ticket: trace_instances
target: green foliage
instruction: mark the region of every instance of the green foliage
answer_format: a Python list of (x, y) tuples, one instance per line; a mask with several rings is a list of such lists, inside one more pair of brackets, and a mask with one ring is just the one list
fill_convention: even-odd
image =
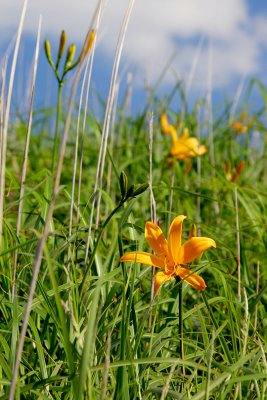
[[(183, 283), (183, 335), (184, 358), (180, 357), (181, 340), (179, 326), (178, 282), (166, 283), (151, 301), (151, 268), (136, 264), (120, 264), (119, 259), (125, 252), (133, 250), (151, 251), (144, 239), (145, 220), (152, 220), (150, 198), (147, 181), (149, 174), (149, 142), (146, 113), (135, 119), (122, 117), (116, 122), (114, 139), (108, 143), (109, 157), (104, 175), (99, 224), (94, 227), (85, 264), (88, 224), (92, 210), (92, 198), (101, 133), (95, 121), (88, 120), (90, 128), (83, 144), (83, 168), (80, 198), (74, 198), (73, 230), (69, 236), (71, 187), (75, 136), (71, 135), (66, 151), (60, 189), (43, 256), (24, 346), (17, 387), (17, 398), (66, 399), (266, 399), (267, 392), (266, 334), (267, 330), (266, 253), (267, 246), (266, 223), (267, 193), (266, 132), (262, 128), (261, 115), (255, 116), (254, 125), (260, 132), (256, 138), (252, 126), (245, 135), (235, 135), (226, 111), (213, 126), (215, 164), (211, 162), (209, 135), (203, 135), (200, 140), (210, 151), (199, 159), (191, 158), (191, 164), (168, 158), (169, 138), (162, 135), (158, 121), (154, 122), (152, 184), (158, 218), (163, 231), (167, 233), (170, 221), (180, 213), (187, 216), (184, 226), (185, 237), (195, 223), (194, 232), (215, 239), (218, 248), (206, 252), (191, 268), (199, 272), (208, 285), (204, 295)], [(6, 197), (0, 280), (0, 390), (1, 398), (7, 399), (31, 279), (33, 261), (37, 243), (42, 233), (50, 198), (51, 172), (51, 142), (38, 133), (31, 140), (23, 209), (21, 231), (16, 235), (17, 212), (20, 183), (20, 168), (23, 158), (22, 149), (25, 131), (23, 124), (15, 124), (12, 130), (14, 139), (10, 141), (7, 156)], [(197, 129), (205, 132), (208, 121), (197, 122), (197, 108), (184, 116), (184, 121), (195, 137)], [(243, 159), (246, 165), (235, 181), (231, 181), (237, 167)], [(165, 106), (155, 101), (155, 115), (160, 115)], [(14, 256), (18, 252), (17, 275), (13, 281)], [(238, 294), (238, 265), (241, 273), (241, 298)], [(64, 36), (62, 38), (57, 65), (64, 49)], [(237, 232), (240, 240), (240, 256), (237, 245)], [(237, 191), (238, 211), (234, 200)], [(46, 43), (47, 58), (50, 49)], [(238, 230), (235, 224), (238, 212)], [(12, 298), (13, 285), (16, 295)]]

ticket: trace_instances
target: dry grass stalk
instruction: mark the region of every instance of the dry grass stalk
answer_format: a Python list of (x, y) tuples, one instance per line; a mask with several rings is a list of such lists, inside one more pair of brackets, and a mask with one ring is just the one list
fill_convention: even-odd
[[(197, 198), (197, 220), (198, 224), (197, 235), (200, 236), (201, 236), (201, 196), (199, 195)], [(201, 157), (197, 157), (197, 185), (198, 191), (200, 194), (201, 181)], [(198, 105), (197, 108), (197, 138), (199, 141), (200, 144), (200, 134), (201, 130), (200, 125), (201, 124), (200, 119), (200, 105)]]
[(13, 58), (10, 75), (8, 91), (7, 98), (4, 115), (2, 136), (1, 147), (1, 152), (0, 179), (0, 250), (2, 246), (3, 230), (3, 214), (4, 208), (5, 186), (6, 158), (7, 138), (7, 133), (8, 129), (11, 100), (13, 89), (14, 80), (17, 62), (20, 43), (24, 21), (26, 13), (27, 6), (28, 0), (25, 0), (23, 6), (17, 33), (16, 41), (15, 45)]
[(234, 195), (235, 201), (236, 221), (236, 230), (237, 250), (237, 267), (238, 291), (238, 299), (240, 303), (241, 301), (241, 265), (240, 260), (241, 256), (240, 247), (240, 237), (239, 220), (238, 201), (238, 191), (236, 186), (235, 188)]
[(110, 89), (105, 114), (103, 126), (103, 130), (102, 134), (104, 139), (103, 142), (103, 152), (102, 156), (100, 160), (101, 161), (99, 179), (99, 189), (97, 201), (96, 218), (96, 227), (99, 223), (100, 213), (100, 206), (102, 195), (102, 189), (104, 169), (107, 147), (109, 133), (112, 114), (113, 109), (116, 96), (116, 84), (118, 80), (118, 74), (121, 56), (123, 48), (125, 38), (128, 26), (135, 1), (136, 0), (130, 0), (126, 12), (120, 32), (113, 66), (111, 81)]
[[(85, 103), (86, 101), (84, 112), (83, 126), (82, 137), (82, 152), (83, 150), (83, 145), (85, 130), (85, 124), (87, 112), (89, 91), (91, 79), (93, 60), (94, 56), (94, 52), (96, 40), (95, 39), (92, 48), (92, 54), (90, 51), (90, 55), (87, 60), (83, 78), (80, 97), (78, 110), (77, 125), (75, 140), (74, 158), (72, 179), (71, 196), (70, 204), (70, 208), (69, 235), (69, 241), (72, 234), (73, 220), (73, 216), (75, 196), (76, 176), (77, 172), (78, 156), (79, 144), (80, 126), (80, 122), (84, 91), (86, 86), (87, 88), (85, 98), (86, 98)], [(80, 199), (81, 179), (82, 177), (79, 173), (78, 189), (79, 189), (78, 193), (77, 221), (77, 225), (79, 220), (80, 204)], [(68, 251), (68, 263), (71, 255), (71, 247), (69, 244)], [(80, 164), (81, 169), (83, 164)], [(96, 30), (99, 28), (96, 26)], [(85, 84), (87, 79), (87, 85)]]
[(89, 248), (91, 241), (91, 236), (94, 212), (96, 200), (97, 200), (96, 220), (96, 226), (99, 222), (100, 212), (100, 208), (102, 184), (104, 168), (110, 124), (111, 117), (114, 104), (115, 95), (116, 91), (116, 85), (121, 56), (125, 37), (128, 25), (135, 0), (130, 0), (123, 22), (119, 36), (113, 66), (110, 87), (109, 92), (103, 125), (101, 142), (99, 151), (99, 155), (96, 170), (96, 175), (94, 188), (92, 196), (92, 200), (87, 239), (85, 254), (84, 264), (86, 265), (88, 257)]
[[(22, 169), (21, 175), (20, 186), (19, 202), (18, 211), (16, 232), (17, 238), (19, 238), (21, 226), (21, 221), (23, 209), (23, 200), (25, 189), (25, 184), (27, 169), (29, 148), (31, 132), (32, 125), (33, 107), (35, 90), (35, 86), (37, 71), (40, 44), (41, 28), (42, 20), (40, 15), (39, 20), (35, 51), (34, 62), (33, 74), (31, 88), (31, 92), (29, 113), (27, 130)], [(12, 302), (14, 299), (15, 294), (16, 276), (17, 261), (18, 255), (18, 250), (16, 249), (14, 257), (13, 283), (12, 290)]]
[[(85, 56), (85, 48), (88, 44), (86, 39), (81, 55), (83, 55), (77, 69), (71, 93), (67, 115), (59, 151), (58, 162), (55, 173), (55, 177), (52, 198), (48, 210), (43, 232), (38, 242), (33, 263), (33, 273), (28, 296), (22, 327), (20, 332), (20, 336), (16, 358), (12, 376), (12, 379), (9, 396), (9, 400), (13, 400), (15, 395), (15, 391), (23, 348), (30, 315), (32, 303), (39, 273), (42, 258), (45, 244), (49, 231), (50, 222), (51, 222), (58, 193), (64, 158), (69, 129), (71, 121), (72, 113), (74, 106), (74, 102), (77, 90), (82, 67), (82, 62)], [(101, 0), (98, 3), (92, 22), (88, 31), (87, 38), (93, 28), (101, 2)]]
[[(156, 209), (156, 204), (153, 192), (153, 113), (151, 113), (149, 121), (149, 180), (150, 202), (150, 212), (151, 220), (155, 223), (157, 223)], [(150, 298), (150, 302), (151, 304), (154, 298), (154, 293), (155, 271), (155, 267), (151, 266), (151, 285)], [(150, 309), (148, 327), (149, 331), (151, 330), (152, 320), (152, 308)]]

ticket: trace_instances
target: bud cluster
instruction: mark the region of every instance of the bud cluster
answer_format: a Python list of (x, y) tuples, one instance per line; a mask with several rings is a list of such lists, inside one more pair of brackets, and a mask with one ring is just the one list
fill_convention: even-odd
[(66, 31), (62, 30), (59, 41), (59, 45), (56, 60), (54, 63), (51, 52), (51, 45), (49, 40), (45, 40), (44, 44), (45, 54), (48, 61), (55, 74), (57, 80), (60, 86), (63, 86), (66, 74), (80, 63), (89, 52), (92, 47), (93, 43), (95, 39), (95, 31), (93, 30), (89, 31), (82, 49), (81, 52), (76, 61), (74, 61), (76, 50), (76, 46), (72, 43), (67, 49), (65, 60), (62, 67), (61, 74), (59, 69), (61, 65), (61, 61), (66, 47), (67, 39)]

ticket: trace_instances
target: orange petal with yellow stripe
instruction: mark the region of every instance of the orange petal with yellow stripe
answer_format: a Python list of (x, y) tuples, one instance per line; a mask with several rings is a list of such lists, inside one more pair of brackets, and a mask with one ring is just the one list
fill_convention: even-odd
[(197, 274), (195, 273), (193, 273), (188, 269), (181, 267), (180, 267), (177, 272), (177, 275), (182, 279), (191, 285), (195, 288), (201, 291), (205, 290), (206, 286), (206, 284), (203, 278)]
[(128, 252), (121, 257), (120, 261), (123, 262), (134, 262), (138, 263), (152, 266), (164, 269), (165, 265), (164, 260), (152, 254), (144, 252)]
[(206, 250), (212, 247), (216, 247), (216, 242), (212, 239), (205, 237), (193, 237), (187, 241), (181, 246), (180, 257), (179, 263), (182, 264), (186, 264), (190, 262), (198, 257)]
[(168, 243), (162, 231), (159, 226), (150, 221), (146, 223), (145, 232), (145, 236), (146, 240), (158, 256), (163, 257), (168, 257)]
[(160, 286), (164, 283), (174, 278), (173, 277), (173, 276), (165, 274), (164, 272), (158, 272), (155, 276), (154, 288), (154, 292), (156, 293)]

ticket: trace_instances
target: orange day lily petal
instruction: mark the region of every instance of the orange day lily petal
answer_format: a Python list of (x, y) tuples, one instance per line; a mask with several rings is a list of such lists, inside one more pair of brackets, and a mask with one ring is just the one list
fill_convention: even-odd
[(184, 215), (180, 215), (174, 219), (169, 229), (168, 239), (169, 253), (172, 257), (174, 262), (179, 265), (179, 254), (181, 245), (182, 227), (183, 221), (186, 217)]
[(195, 151), (196, 153), (199, 146), (199, 142), (198, 139), (194, 137), (189, 137), (191, 138), (187, 138), (184, 142), (184, 145), (189, 149)]
[(180, 256), (180, 261), (179, 259), (180, 264), (186, 264), (200, 256), (203, 252), (211, 247), (216, 247), (216, 243), (213, 239), (205, 237), (192, 237), (192, 238), (185, 242), (181, 247)]
[(179, 267), (177, 273), (177, 275), (195, 288), (201, 291), (205, 290), (206, 286), (206, 284), (203, 278), (197, 274), (185, 268), (181, 267)]
[(159, 257), (168, 257), (168, 243), (162, 231), (159, 226), (150, 221), (146, 223), (145, 230), (145, 236), (146, 240), (155, 252)]
[(203, 145), (199, 145), (198, 139), (194, 137), (190, 137), (192, 138), (185, 139), (185, 140), (182, 138), (175, 141), (172, 147), (171, 152), (172, 155), (179, 159), (185, 159), (189, 157), (195, 157), (198, 155), (202, 155), (206, 153), (207, 151), (206, 147)]
[(142, 264), (144, 264), (164, 269), (165, 265), (164, 260), (152, 254), (144, 252), (140, 252), (139, 251), (135, 252), (129, 252), (122, 256), (120, 260), (122, 262), (134, 262)]
[(189, 129), (188, 128), (184, 128), (182, 132), (181, 139), (182, 140), (186, 140), (188, 138), (189, 134)]
[(173, 276), (165, 274), (162, 270), (161, 272), (158, 272), (155, 276), (154, 288), (154, 292), (156, 293), (158, 289), (161, 285), (167, 281), (172, 279), (173, 277)]
[(161, 127), (164, 134), (170, 134), (172, 138), (172, 139), (174, 142), (177, 138), (177, 132), (174, 126), (168, 122), (168, 118), (166, 114), (163, 114), (161, 117)]
[(200, 145), (200, 147), (198, 149), (198, 155), (202, 155), (208, 152), (208, 149), (204, 146), (206, 145)]
[(189, 157), (195, 157), (197, 154), (184, 143), (185, 142), (180, 141), (176, 141), (173, 145), (170, 152), (171, 154), (172, 155), (178, 159), (185, 159)]
[(168, 118), (166, 114), (163, 114), (160, 119), (161, 125), (162, 130), (164, 134), (169, 134), (170, 126), (169, 121), (168, 123)]

